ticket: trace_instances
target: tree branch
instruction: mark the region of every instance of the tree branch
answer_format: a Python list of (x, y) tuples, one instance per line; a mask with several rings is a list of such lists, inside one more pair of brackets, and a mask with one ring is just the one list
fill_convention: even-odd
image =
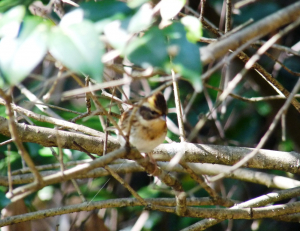
[(275, 30), (283, 26), (296, 20), (300, 17), (300, 1), (293, 4), (266, 17), (246, 28), (237, 32), (234, 34), (216, 43), (211, 44), (205, 47), (200, 48), (200, 52), (201, 56), (200, 59), (203, 64), (207, 64), (223, 56), (230, 50), (234, 50), (249, 40), (253, 38), (258, 36), (262, 37)]
[[(183, 149), (184, 155), (181, 161), (197, 163), (208, 163), (228, 165), (233, 165), (254, 149), (251, 148), (214, 145), (210, 145), (187, 143), (182, 144), (178, 143), (173, 143), (169, 144), (162, 144), (153, 150), (153, 157), (158, 161), (169, 161), (177, 153), (179, 149)], [(261, 149), (256, 156), (247, 163), (246, 167), (262, 169), (269, 169), (280, 170), (293, 173), (300, 173), (300, 154), (293, 152), (285, 152)], [(20, 140), (23, 142), (30, 142), (39, 144), (46, 147), (57, 147), (56, 136), (56, 131), (53, 129), (17, 123), (16, 124)], [(74, 141), (78, 144), (85, 148), (88, 152), (100, 155), (103, 153), (103, 138), (95, 137), (79, 134), (73, 132), (57, 131), (61, 140), (62, 148), (79, 150), (78, 146), (73, 143)], [(0, 117), (0, 130), (0, 134), (10, 137), (6, 118)], [(118, 141), (111, 137), (108, 140), (108, 153), (120, 147)]]

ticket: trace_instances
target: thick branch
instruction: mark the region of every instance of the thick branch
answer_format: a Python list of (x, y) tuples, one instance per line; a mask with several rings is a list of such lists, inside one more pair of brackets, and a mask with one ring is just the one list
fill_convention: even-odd
[[(264, 185), (270, 188), (287, 189), (296, 187), (300, 187), (300, 181), (295, 180), (290, 178), (256, 171), (245, 169), (239, 169), (230, 175), (230, 178), (241, 180)], [(191, 163), (187, 165), (198, 175), (216, 175), (227, 170), (228, 166), (213, 164), (201, 164)], [(108, 166), (115, 172), (119, 174), (123, 174), (137, 172), (143, 172), (146, 170), (135, 162), (129, 163), (131, 162), (126, 163), (123, 159), (121, 164), (112, 164)], [(103, 168), (97, 168), (85, 174), (80, 174), (76, 175), (73, 179), (97, 178), (106, 176), (111, 175)], [(11, 183), (14, 185), (31, 183), (34, 179), (32, 174), (21, 174), (19, 175), (13, 175)], [(57, 170), (45, 171), (48, 167), (52, 166), (51, 169), (59, 168), (59, 164), (36, 166), (38, 170), (42, 169), (45, 170), (39, 173), (44, 177), (57, 173)], [(172, 171), (174, 172), (187, 173), (180, 165), (176, 165), (172, 167)], [(0, 185), (4, 186), (8, 186), (8, 177), (0, 176)], [(160, 168), (166, 171), (170, 170), (167, 163), (157, 162)], [(81, 162), (73, 162), (72, 166), (77, 165), (84, 164)]]
[[(49, 176), (43, 177), (43, 179), (44, 185), (48, 185), (56, 183), (70, 179), (72, 179), (77, 175), (86, 173), (91, 170), (99, 167), (103, 167), (107, 165), (113, 161), (117, 159), (123, 158), (127, 153), (127, 149), (121, 148), (101, 157), (96, 159), (92, 161), (66, 170), (62, 172), (61, 171), (56, 173)], [(24, 186), (17, 188), (13, 190), (12, 195), (9, 195), (10, 197), (15, 196), (21, 194), (25, 192), (30, 193), (38, 189), (34, 183), (31, 183)], [(135, 149), (131, 149), (130, 152), (132, 154), (139, 152)], [(20, 198), (15, 199), (16, 200)]]
[[(70, 132), (41, 127), (24, 124), (16, 123), (17, 128), (19, 137), (22, 142), (27, 142), (36, 143), (41, 145), (45, 147), (57, 147), (57, 135), (59, 136), (61, 148), (73, 149), (74, 150), (79, 150), (78, 145), (86, 149), (90, 152), (100, 155), (103, 153), (103, 149), (104, 141), (105, 137), (98, 137), (85, 135), (77, 133)], [(0, 117), (0, 134), (10, 137), (10, 134), (7, 121), (4, 117)], [(117, 141), (110, 136), (107, 142), (107, 146), (108, 152), (120, 147)], [(74, 144), (74, 140), (77, 144), (79, 145)]]
[[(261, 208), (228, 209), (220, 208), (187, 208), (187, 216), (194, 217), (212, 217), (220, 219), (256, 219), (269, 217), (270, 218), (282, 215), (295, 213), (300, 211), (300, 202), (293, 203), (282, 205), (269, 206)], [(59, 208), (38, 211), (26, 214), (9, 217), (2, 220), (0, 220), (0, 227), (21, 222), (32, 220), (42, 219), (48, 217), (64, 214), (83, 211), (90, 211), (95, 209), (120, 207), (137, 206), (142, 206), (138, 200), (130, 198), (124, 199), (115, 199), (96, 202), (90, 203), (82, 203), (82, 204), (66, 206)], [(175, 208), (169, 206), (174, 206), (175, 200), (171, 201), (167, 199), (167, 203), (159, 203), (163, 200), (156, 199), (146, 200), (149, 204), (151, 203), (156, 204), (160, 211), (171, 213), (175, 213)], [(187, 200), (187, 206), (196, 205), (195, 203), (191, 203), (191, 200)]]
[[(162, 144), (155, 149), (153, 157), (159, 161), (169, 161), (177, 153), (179, 149), (184, 151), (182, 161), (188, 162), (199, 163), (208, 163), (228, 165), (233, 165), (237, 162), (242, 158), (255, 149), (243, 147), (237, 147), (214, 145), (195, 144), (189, 143), (182, 144), (178, 143), (173, 143), (171, 144)], [(300, 155), (295, 152), (285, 152), (269, 150), (260, 149), (255, 157), (248, 162), (245, 166), (246, 167), (264, 169), (273, 169), (296, 173), (300, 172), (299, 166)]]
[(222, 40), (202, 48), (200, 48), (200, 52), (201, 56), (200, 58), (203, 64), (207, 64), (212, 61), (223, 56), (230, 50), (234, 50), (249, 40), (257, 36), (262, 37), (275, 30), (285, 25), (294, 21), (300, 17), (300, 1), (293, 4), (264, 18), (248, 27), (235, 33), (232, 35)]
[[(182, 144), (178, 143), (173, 143), (171, 144), (162, 144), (155, 149), (154, 150), (154, 158), (158, 161), (169, 161), (179, 150), (183, 150), (184, 154), (182, 161), (197, 163), (208, 163), (229, 165), (233, 165), (254, 149), (249, 148), (198, 144), (186, 143)], [(247, 163), (246, 167), (265, 169), (271, 169), (280, 170), (293, 173), (300, 173), (300, 155), (295, 152), (286, 152), (267, 150), (261, 149), (255, 157)], [(56, 130), (47, 128), (16, 123), (20, 139), (23, 142), (30, 142), (39, 144), (46, 147), (57, 146)], [(103, 150), (103, 140), (98, 137), (93, 137), (65, 131), (58, 131), (62, 146), (62, 148), (78, 150), (78, 146), (73, 143), (74, 141), (83, 147), (89, 152), (101, 155)], [(114, 138), (109, 138), (108, 143), (108, 150), (109, 152), (119, 147), (119, 143)], [(6, 136), (10, 136), (7, 124), (6, 126), (0, 126), (0, 133)], [(0, 117), (0, 124), (3, 124), (7, 122), (6, 118)]]
[[(102, 201), (89, 203), (85, 203), (74, 205), (64, 206), (64, 207), (42, 210), (25, 214), (10, 217), (0, 220), (0, 227), (1, 227), (26, 221), (33, 220), (43, 219), (49, 217), (76, 212), (85, 211), (89, 211), (97, 209), (106, 208), (112, 208), (134, 206), (142, 206), (138, 200), (131, 198), (124, 198), (120, 199), (113, 199)], [(165, 198), (161, 198), (157, 199), (146, 199), (147, 203), (156, 205), (161, 206), (175, 206), (175, 199)], [(209, 198), (195, 198), (191, 199), (187, 199), (187, 205), (190, 206), (211, 205), (215, 204), (213, 200)], [(227, 199), (223, 199), (224, 204), (228, 207), (234, 205), (233, 201)]]

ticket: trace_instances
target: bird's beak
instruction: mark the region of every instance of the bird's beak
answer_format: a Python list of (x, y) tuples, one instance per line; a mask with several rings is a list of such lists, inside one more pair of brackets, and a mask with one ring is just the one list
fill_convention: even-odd
[(166, 121), (166, 115), (162, 115), (160, 118), (165, 121)]

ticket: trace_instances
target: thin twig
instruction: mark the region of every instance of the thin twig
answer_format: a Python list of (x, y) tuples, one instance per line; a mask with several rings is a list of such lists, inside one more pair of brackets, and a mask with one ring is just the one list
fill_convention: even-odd
[(204, 21), (204, 12), (205, 8), (204, 10), (205, 5), (205, 1), (207, 0), (201, 0), (200, 3), (200, 12), (199, 19), (201, 23)]
[[(292, 49), (288, 47), (277, 44), (273, 44), (272, 47), (272, 48), (277, 49), (281, 51), (283, 51), (287, 53), (288, 54), (292, 54), (298, 56), (300, 56), (300, 52)], [(266, 43), (266, 41), (259, 40), (253, 43), (256, 45), (262, 45)]]
[(180, 165), (184, 168), (191, 178), (193, 178), (214, 200), (218, 201), (220, 198), (220, 196), (208, 185), (207, 184), (202, 176), (195, 174), (193, 170), (185, 163), (184, 162), (180, 162)]
[(293, 90), (282, 107), (281, 108), (276, 115), (272, 123), (269, 127), (268, 130), (261, 139), (260, 141), (254, 150), (237, 163), (229, 169), (231, 170), (226, 172), (227, 173), (220, 174), (214, 177), (210, 178), (210, 181), (214, 181), (218, 180), (222, 178), (227, 174), (241, 167), (242, 166), (255, 156), (258, 152), (260, 148), (262, 148), (265, 143), (268, 139), (275, 128), (282, 115), (287, 109), (289, 106), (294, 95), (299, 90), (300, 86), (300, 79), (299, 79), (296, 84)]
[(243, 7), (251, 3), (253, 3), (257, 1), (258, 0), (243, 0), (241, 1), (240, 1), (236, 3), (235, 2), (234, 8), (238, 9)]
[[(246, 102), (254, 103), (257, 102), (265, 101), (276, 100), (280, 100), (285, 99), (287, 98), (283, 95), (277, 95), (261, 97), (254, 97), (248, 98), (244, 97), (234, 94), (230, 93), (229, 96), (231, 96), (233, 98)], [(208, 88), (221, 92), (223, 92), (223, 90), (219, 88), (212, 86), (208, 84), (204, 83), (204, 85), (207, 89)], [(293, 97), (296, 98), (300, 98), (300, 94), (297, 94)]]
[[(289, 96), (289, 92), (269, 73), (260, 65), (256, 62), (253, 66), (253, 69), (267, 81), (278, 93), (286, 96), (287, 97)], [(202, 22), (204, 27), (209, 30), (213, 33), (218, 37), (222, 36), (223, 34), (222, 32), (206, 19)], [(246, 63), (249, 59), (249, 57), (243, 52), (242, 52), (237, 55), (239, 59)], [(300, 112), (300, 103), (296, 100), (292, 100), (292, 103), (295, 108)], [(191, 8), (187, 6), (185, 6), (185, 8), (192, 12), (192, 13), (198, 17), (199, 17), (199, 14)], [(299, 7), (298, 3), (286, 9), (288, 11), (292, 9), (293, 10)], [(280, 12), (281, 14), (283, 13), (283, 15), (287, 13), (286, 12)], [(264, 23), (260, 22), (259, 24), (260, 26)], [(278, 18), (278, 11), (276, 17)], [(249, 37), (246, 38), (249, 39)], [(203, 126), (198, 126), (201, 127)]]
[(186, 138), (185, 137), (185, 132), (183, 122), (182, 114), (182, 110), (180, 98), (178, 84), (176, 80), (175, 79), (175, 73), (173, 69), (170, 71), (172, 72), (173, 82), (174, 95), (176, 108), (178, 123), (178, 125), (180, 133), (180, 138), (181, 142), (185, 142)]
[(276, 41), (299, 25), (300, 25), (300, 19), (298, 19), (298, 20), (292, 23), (285, 28), (269, 39), (267, 43), (266, 43), (261, 47), (259, 49), (247, 62), (243, 70), (235, 76), (233, 80), (228, 84), (228, 86), (218, 99), (222, 102), (228, 95), (234, 89), (237, 84), (243, 77), (253, 66), (260, 58)]
[[(39, 172), (36, 170), (35, 165), (27, 151), (19, 138), (16, 125), (14, 118), (14, 115), (13, 110), (11, 106), (11, 98), (9, 94), (7, 96), (6, 94), (1, 88), (0, 91), (0, 95), (4, 100), (5, 98), (6, 114), (8, 115), (9, 119), (9, 128), (11, 136), (14, 142), (18, 149), (20, 154), (25, 161), (27, 165), (31, 170), (35, 177), (35, 181), (34, 184), (35, 186), (39, 186), (43, 185), (43, 180)], [(10, 195), (13, 196), (13, 194)]]
[(206, 88), (203, 88), (204, 95), (206, 99), (209, 109), (211, 112), (211, 116), (214, 121), (216, 127), (218, 131), (221, 138), (224, 139), (225, 137), (225, 132), (223, 126), (222, 128), (222, 124), (218, 118), (217, 112), (215, 109), (214, 111), (213, 102), (208, 93)]
[(39, 99), (23, 85), (20, 83), (16, 85), (20, 90), (22, 94), (24, 94), (30, 101), (39, 103), (40, 104), (36, 104), (36, 107), (43, 112), (55, 118), (62, 119), (59, 115), (52, 111), (49, 107), (44, 105), (42, 106), (40, 105), (44, 103)]
[(0, 142), (0, 146), (3, 146), (12, 142), (13, 142), (13, 139), (10, 139), (5, 141), (1, 143)]
[(26, 104), (41, 105), (48, 106), (46, 107), (57, 109), (62, 111), (69, 112), (71, 113), (80, 115), (82, 113), (72, 110), (57, 106), (41, 102), (39, 103), (40, 102), (24, 101)]
[(68, 91), (63, 93), (62, 98), (68, 97), (76, 95), (81, 94), (88, 92), (96, 91), (101, 89), (114, 87), (119, 86), (126, 84), (130, 84), (131, 80), (132, 79), (123, 80), (125, 79), (117, 79), (119, 80), (115, 80), (98, 84), (95, 85), (82, 88)]
[[(238, 204), (230, 208), (240, 208), (253, 207), (264, 206), (269, 204), (272, 203), (286, 199), (296, 197), (300, 195), (300, 187), (296, 187), (298, 188), (295, 188), (284, 190), (278, 192), (274, 192), (258, 197), (242, 203)], [(184, 229), (180, 231), (197, 230), (206, 230), (207, 228), (217, 224), (224, 220), (221, 219), (205, 219), (201, 221), (196, 223), (191, 226), (190, 226), (185, 229)]]
[(49, 102), (50, 99), (55, 90), (58, 83), (58, 81), (62, 75), (63, 71), (63, 66), (60, 66), (57, 76), (57, 78), (51, 86), (51, 87), (47, 93), (47, 95), (46, 93), (43, 97), (44, 102), (47, 102), (45, 103)]
[(225, 33), (229, 32), (231, 29), (231, 17), (232, 13), (231, 6), (232, 2), (231, 4), (231, 0), (226, 0), (226, 15), (225, 19), (226, 17), (225, 26)]
[(201, 77), (203, 80), (204, 81), (211, 76), (214, 72), (220, 68), (226, 63), (230, 63), (238, 54), (249, 46), (256, 40), (259, 38), (257, 37), (254, 38), (248, 41), (244, 44), (239, 47), (239, 48), (234, 51), (230, 55), (223, 59), (219, 62), (213, 67), (206, 71)]
[[(83, 132), (84, 133), (95, 136), (99, 137), (103, 137), (103, 133), (100, 132), (82, 125), (78, 125), (67, 121), (51, 117), (38, 114), (23, 108), (15, 105), (16, 104), (11, 104), (12, 109), (31, 118), (35, 119), (39, 121), (54, 124), (61, 127), (70, 129)], [(5, 103), (5, 101), (1, 99), (0, 100), (0, 104), (4, 105)]]
[[(267, 49), (269, 49), (277, 40), (300, 24), (300, 19), (297, 20), (285, 28), (275, 35), (265, 44), (249, 59), (245, 65), (245, 67), (229, 82), (228, 86), (223, 92), (217, 100), (215, 108), (217, 108), (225, 99), (242, 79), (245, 75), (255, 64), (261, 56), (261, 55), (265, 53)], [(188, 136), (188, 140), (192, 140), (197, 134), (204, 124), (205, 121), (201, 120), (196, 124), (196, 126), (192, 131), (189, 137)], [(300, 113), (300, 103), (296, 100), (292, 98), (292, 103)], [(286, 94), (290, 95), (286, 91), (285, 94), (279, 91), (279, 93), (286, 95)]]
[[(106, 155), (91, 162), (65, 170), (63, 173), (59, 172), (43, 178), (43, 182), (44, 184), (43, 186), (47, 185), (55, 183), (59, 178), (59, 181), (72, 179), (72, 178), (78, 174), (84, 173), (89, 171), (98, 167), (103, 167), (111, 162), (116, 159), (122, 158), (127, 152), (128, 151), (123, 148), (116, 150)], [(19, 187), (13, 190), (13, 195), (14, 195), (18, 195), (11, 199), (13, 200), (17, 200), (23, 198), (23, 197), (28, 195), (38, 189), (42, 187), (41, 185), (38, 185), (38, 188), (35, 183), (31, 183), (24, 186)], [(9, 198), (13, 197), (12, 196), (12, 195), (5, 195)], [(133, 154), (136, 150), (130, 150)]]
[(12, 178), (11, 163), (10, 164), (11, 150), (11, 145), (9, 144), (7, 148), (7, 170), (8, 182), (9, 188), (8, 193), (11, 194), (12, 194), (13, 187)]

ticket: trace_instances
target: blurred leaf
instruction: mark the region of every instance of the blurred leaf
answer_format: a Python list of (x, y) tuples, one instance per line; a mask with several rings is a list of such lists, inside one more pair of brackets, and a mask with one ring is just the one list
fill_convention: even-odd
[(122, 55), (126, 46), (129, 40), (132, 36), (127, 30), (130, 19), (127, 19), (122, 21), (118, 20), (111, 22), (104, 27), (104, 33), (110, 45), (114, 48), (118, 50)]
[(172, 62), (171, 66), (175, 71), (179, 73), (187, 80), (191, 82), (196, 92), (202, 92), (202, 82), (200, 77), (201, 71), (202, 73), (202, 68), (200, 60), (200, 53), (198, 45), (192, 43), (188, 41), (186, 37), (186, 33), (183, 25), (179, 22), (175, 22), (169, 26), (164, 29), (164, 32), (169, 39), (169, 52), (172, 57)]
[(279, 2), (275, 1), (271, 1), (267, 2), (262, 1), (258, 4), (250, 4), (240, 9), (241, 12), (238, 14), (233, 14), (233, 20), (235, 25), (241, 24), (247, 21), (251, 18), (255, 21), (257, 21), (275, 12), (280, 9), (280, 5)]
[(152, 10), (150, 4), (144, 4), (136, 13), (136, 14), (127, 18), (123, 20), (115, 20), (105, 25), (104, 29), (104, 33), (107, 39), (111, 46), (118, 50), (123, 56), (125, 48), (128, 44), (129, 40), (133, 37), (133, 34), (147, 29), (151, 25), (152, 19)]
[(187, 32), (186, 37), (187, 35), (187, 38), (190, 42), (195, 43), (202, 37), (202, 27), (200, 21), (196, 17), (192, 16), (186, 16), (181, 19), (181, 23), (184, 25)]
[(145, 223), (143, 228), (149, 230), (154, 230), (156, 224), (157, 225), (163, 218), (162, 213), (160, 212), (151, 212), (150, 215)]
[(127, 5), (131, 8), (136, 8), (147, 2), (149, 2), (149, 0), (128, 0), (127, 3)]
[(14, 85), (20, 82), (35, 68), (45, 55), (47, 51), (47, 46), (48, 34), (50, 26), (50, 23), (38, 17), (30, 16), (25, 18), (22, 24), (20, 32), (18, 38), (3, 37), (0, 43), (0, 64), (1, 74), (4, 78), (10, 85)]
[(266, 102), (262, 101), (261, 102), (257, 102), (255, 105), (259, 114), (263, 116), (266, 116), (271, 112), (272, 108), (270, 104)]
[(25, 5), (23, 6), (27, 7), (36, 0), (1, 0), (0, 3), (0, 12), (4, 12), (7, 11), (12, 8), (19, 5)]
[[(198, 46), (188, 41), (186, 37), (186, 32), (183, 25), (178, 22), (176, 22), (162, 30), (160, 30), (156, 27), (151, 28), (141, 37), (134, 39), (126, 48), (126, 54), (130, 61), (145, 68), (150, 66), (164, 69), (168, 72), (173, 68), (177, 72), (181, 74), (185, 79), (191, 82), (195, 90), (199, 93), (202, 89), (202, 84), (200, 76), (202, 69), (200, 61), (200, 54)], [(172, 57), (172, 61), (170, 64), (170, 55)]]
[(165, 20), (169, 20), (175, 17), (180, 11), (185, 4), (186, 2), (186, 0), (162, 0), (161, 5), (160, 11), (162, 19)]
[(101, 0), (103, 1), (95, 2), (91, 2), (93, 1), (83, 3), (79, 5), (81, 6), (78, 8), (84, 10), (84, 18), (95, 22), (101, 20), (106, 19), (110, 19), (111, 21), (117, 19), (124, 19), (126, 16), (135, 13), (133, 12), (135, 11), (128, 7), (126, 3), (120, 1), (110, 0)]
[(19, 31), (20, 25), (25, 15), (26, 11), (26, 10), (24, 6), (17, 6), (8, 11), (4, 14), (3, 15), (0, 20), (0, 37), (7, 36), (11, 37), (15, 37), (17, 36)]
[(5, 193), (7, 190), (7, 188), (3, 186), (0, 186), (0, 207), (3, 208), (8, 205), (11, 201), (8, 199), (7, 198), (5, 194)]
[(145, 3), (147, 4), (142, 5), (138, 11), (132, 16), (128, 26), (128, 31), (132, 33), (136, 33), (147, 29), (151, 24), (153, 16), (151, 5), (149, 3)]
[[(18, 152), (16, 151), (10, 151), (9, 158), (11, 166), (11, 169), (14, 170), (20, 167), (21, 167), (21, 158)], [(1, 159), (0, 162), (0, 171), (2, 175), (7, 175), (7, 166), (8, 160), (7, 156), (8, 154), (6, 150), (5, 152), (5, 158)]]
[(79, 73), (83, 73), (88, 75), (99, 82), (102, 82), (103, 63), (101, 62), (101, 58), (104, 52), (104, 46), (99, 39), (94, 27), (92, 23), (88, 21), (81, 21), (83, 22), (67, 26), (53, 28), (50, 38), (49, 45), (49, 50), (52, 55), (59, 61), (70, 69)]
[[(40, 148), (38, 152), (40, 156), (47, 157), (52, 157), (53, 155), (50, 148), (46, 147), (41, 147), (43, 148)], [(53, 147), (54, 151), (57, 153), (58, 153), (58, 149), (57, 147)]]
[(139, 190), (138, 189), (138, 194), (143, 198), (154, 198), (158, 197), (159, 193), (160, 194), (159, 190), (154, 189), (152, 186), (147, 186), (145, 187), (144, 187)]
[(37, 193), (39, 198), (41, 201), (45, 201), (49, 200), (53, 198), (54, 191), (54, 187), (52, 186), (47, 186), (38, 191), (38, 193)]
[(283, 141), (279, 142), (278, 149), (280, 151), (290, 152), (295, 150), (294, 143), (293, 144), (292, 140), (288, 139), (285, 141)]
[(76, 8), (76, 9), (64, 15), (59, 24), (62, 27), (68, 27), (74, 24), (76, 24), (81, 23), (84, 19), (84, 11), (82, 9), (78, 8)]
[(130, 61), (145, 68), (152, 66), (157, 67), (164, 68), (167, 64), (169, 62), (169, 58), (166, 47), (166, 41), (163, 32), (156, 27), (152, 27), (145, 33), (143, 37), (137, 38), (129, 44), (126, 49), (126, 53)]

